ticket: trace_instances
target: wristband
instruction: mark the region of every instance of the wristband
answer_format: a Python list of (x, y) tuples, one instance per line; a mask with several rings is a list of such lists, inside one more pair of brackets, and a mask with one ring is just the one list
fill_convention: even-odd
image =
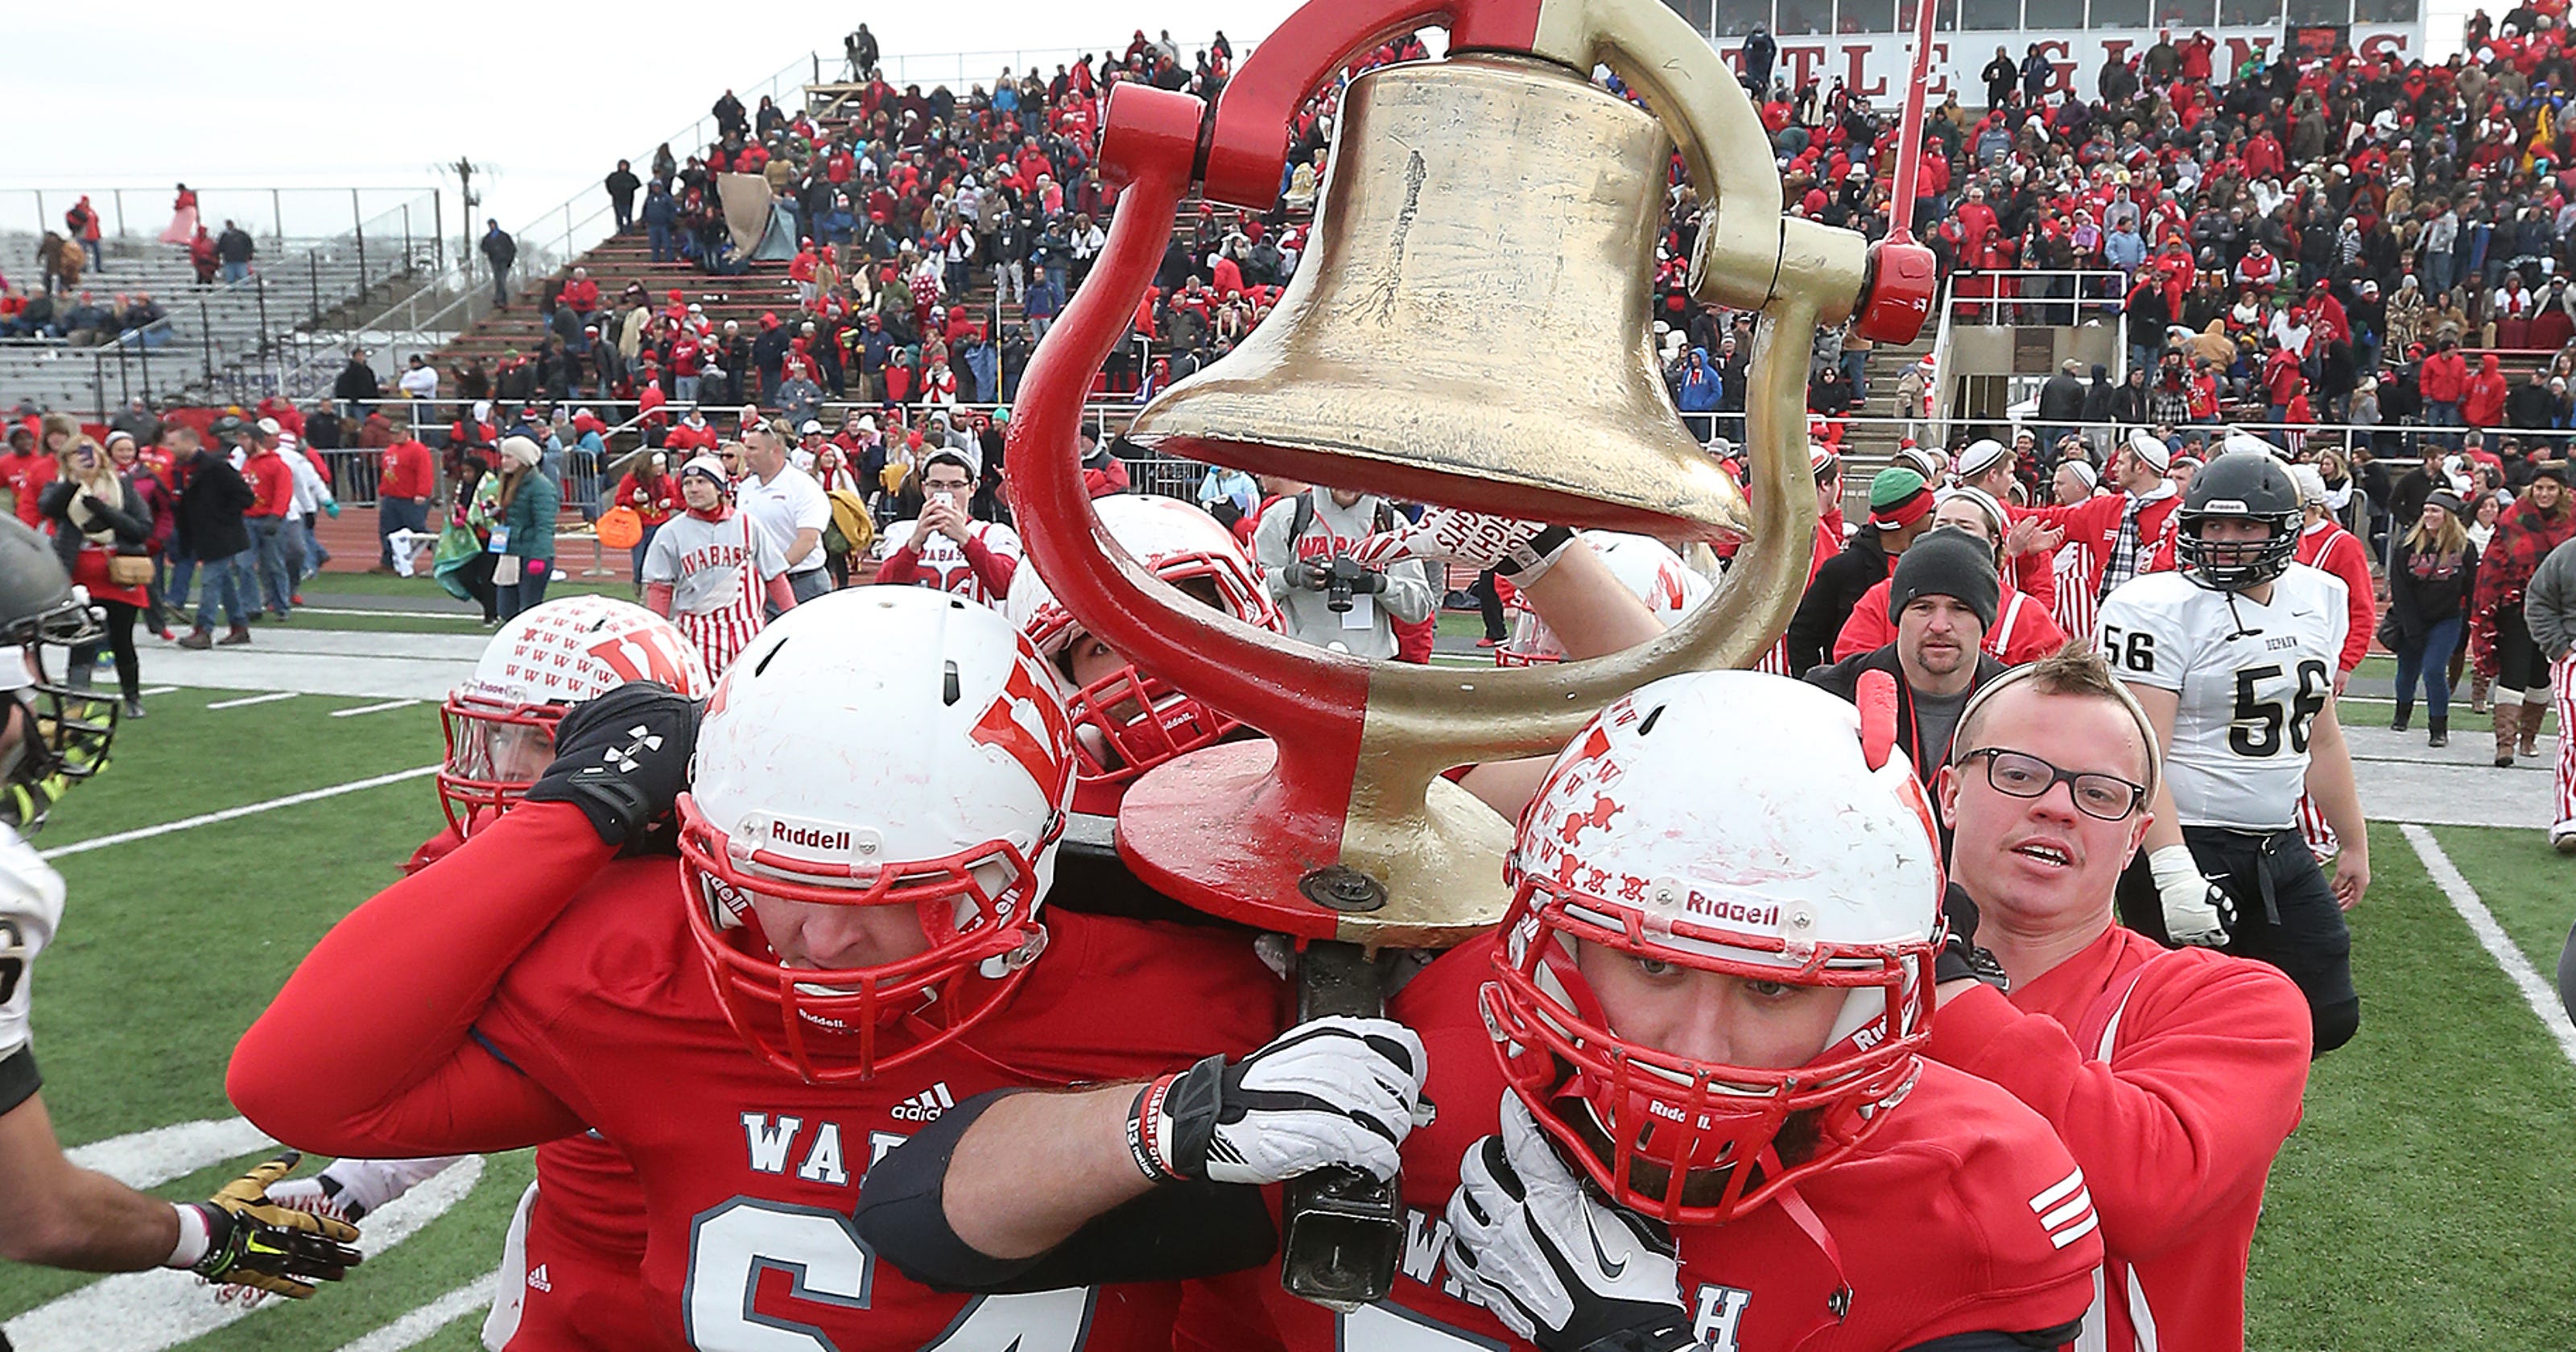
[(1171, 1073), (1149, 1082), (1141, 1088), (1128, 1114), (1126, 1140), (1132, 1159), (1147, 1180), (1157, 1184), (1182, 1181), (1181, 1176), (1166, 1166), (1154, 1144), (1155, 1139), (1167, 1137), (1163, 1111), (1171, 1088), (1180, 1077)]
[(176, 1269), (190, 1269), (201, 1261), (212, 1246), (211, 1227), (204, 1208), (194, 1205), (172, 1204), (178, 1221), (178, 1238), (170, 1255), (160, 1266)]
[(1571, 529), (1560, 525), (1551, 525), (1542, 530), (1525, 544), (1510, 551), (1495, 562), (1495, 572), (1523, 587), (1530, 586), (1552, 568), (1575, 538)]

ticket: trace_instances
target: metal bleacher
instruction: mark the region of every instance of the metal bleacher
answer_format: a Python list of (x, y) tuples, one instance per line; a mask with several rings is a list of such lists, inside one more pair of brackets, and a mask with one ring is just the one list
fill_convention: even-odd
[[(254, 400), (269, 393), (307, 394), (297, 373), (313, 367), (336, 371), (339, 355), (324, 363), (311, 349), (339, 341), (327, 335), (351, 308), (388, 294), (425, 269), (428, 240), (384, 239), (352, 233), (316, 239), (258, 237), (251, 278), (238, 285), (199, 285), (184, 248), (142, 238), (103, 240), (104, 265), (84, 275), (80, 287), (104, 306), (143, 293), (167, 312), (161, 323), (98, 347), (74, 348), (61, 338), (0, 338), (0, 408), (21, 404), (101, 416), (139, 397), (159, 406), (176, 399)], [(0, 258), (23, 291), (40, 289), (37, 235), (20, 231), (0, 233)], [(57, 295), (57, 304), (76, 302), (77, 295)]]

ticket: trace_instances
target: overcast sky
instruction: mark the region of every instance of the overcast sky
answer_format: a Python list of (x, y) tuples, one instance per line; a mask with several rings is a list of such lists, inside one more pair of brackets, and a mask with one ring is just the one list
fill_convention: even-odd
[[(9, 25), (19, 53), (69, 53), (20, 61), (9, 77), (10, 115), (0, 119), (0, 230), (27, 230), (38, 218), (33, 188), (44, 189), (45, 223), (56, 227), (73, 194), (90, 192), (112, 229), (118, 217), (108, 188), (124, 188), (125, 227), (147, 237), (167, 223), (172, 183), (183, 178), (200, 189), (209, 218), (237, 215), (263, 233), (281, 207), (294, 232), (348, 223), (347, 189), (447, 188), (447, 232), (460, 232), (453, 182), (434, 167), (464, 156), (485, 167), (483, 211), (515, 230), (579, 192), (583, 211), (600, 202), (597, 184), (620, 156), (640, 158), (699, 119), (724, 87), (749, 91), (814, 50), (834, 60), (848, 28), (867, 21), (885, 54), (933, 70), (955, 53), (971, 79), (985, 82), (1013, 50), (1048, 69), (1075, 49), (1123, 45), (1132, 29), (1170, 30), (1186, 51), (1221, 29), (1245, 48), (1296, 8), (1294, 0), (938, 0), (830, 14), (815, 7), (634, 1), (610, 7), (460, 0), (411, 11), (293, 0), (221, 9), (173, 0), (129, 0), (108, 13), (71, 6), (18, 5)], [(2433, 55), (2449, 51), (2470, 0), (2429, 0)], [(371, 216), (406, 199), (399, 190), (364, 193), (360, 211)], [(271, 204), (265, 187), (310, 188)]]
[[(9, 79), (10, 115), (0, 119), (0, 162), (8, 188), (42, 187), (54, 229), (74, 193), (89, 192), (114, 226), (106, 188), (125, 187), (126, 227), (146, 236), (166, 225), (174, 181), (199, 187), (210, 215), (251, 214), (266, 230), (267, 194), (226, 196), (219, 187), (448, 187), (449, 234), (456, 234), (454, 185), (432, 167), (465, 156), (491, 168), (483, 209), (512, 229), (599, 181), (621, 156), (639, 159), (699, 118), (727, 85), (745, 92), (815, 50), (836, 61), (844, 33), (866, 21), (888, 58), (987, 53), (967, 63), (972, 79), (987, 83), (1011, 50), (1047, 57), (1046, 71), (1073, 49), (1123, 45), (1134, 28), (1168, 29), (1187, 50), (1222, 28), (1240, 45), (1256, 41), (1296, 7), (1294, 0), (952, 0), (848, 8), (636, 1), (610, 6), (459, 0), (412, 10), (293, 0), (217, 9), (165, 0), (129, 0), (108, 13), (61, 6), (18, 6), (9, 23), (17, 52), (78, 54), (17, 61)], [(32, 194), (0, 191), (0, 229), (27, 229), (35, 217)], [(290, 220), (328, 205), (345, 221), (347, 196), (314, 192), (285, 204)], [(368, 213), (402, 200), (390, 192), (366, 194)]]

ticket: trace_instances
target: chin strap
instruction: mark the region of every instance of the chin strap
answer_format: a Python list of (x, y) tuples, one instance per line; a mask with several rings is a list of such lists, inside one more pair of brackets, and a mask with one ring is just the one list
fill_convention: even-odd
[[(1835, 1288), (1828, 1298), (1825, 1317), (1801, 1334), (1791, 1347), (1802, 1348), (1821, 1334), (1840, 1328), (1848, 1318), (1854, 1297), (1854, 1290), (1847, 1276), (1836, 1242), (1812, 1208), (1794, 1185), (1775, 1193), (1772, 1201), (1819, 1249), (1834, 1274)], [(1759, 1166), (1768, 1173), (1786, 1171), (1774, 1148), (1767, 1147), (1758, 1158)]]

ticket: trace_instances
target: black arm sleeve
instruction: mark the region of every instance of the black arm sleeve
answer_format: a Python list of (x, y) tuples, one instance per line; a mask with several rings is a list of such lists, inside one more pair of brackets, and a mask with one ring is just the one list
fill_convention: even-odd
[(2081, 1319), (2050, 1329), (2022, 1332), (1983, 1331), (1950, 1335), (1908, 1347), (1902, 1352), (2031, 1352), (2035, 1349), (2057, 1348), (2073, 1342), (2082, 1330)]
[(944, 1215), (944, 1183), (955, 1148), (967, 1129), (996, 1101), (1024, 1090), (998, 1090), (966, 1100), (880, 1159), (868, 1172), (854, 1217), (864, 1243), (911, 1279), (935, 1290), (1003, 1294), (1113, 1283), (1182, 1280), (1257, 1267), (1269, 1261), (1276, 1249), (1276, 1232), (1259, 1189), (1250, 1186), (1198, 1183), (1168, 1184), (1096, 1218), (1055, 1249), (1029, 1259), (999, 1260), (980, 1253), (956, 1236)]
[(41, 1079), (31, 1047), (23, 1046), (0, 1061), (0, 1115), (13, 1110), (37, 1093), (41, 1086)]

